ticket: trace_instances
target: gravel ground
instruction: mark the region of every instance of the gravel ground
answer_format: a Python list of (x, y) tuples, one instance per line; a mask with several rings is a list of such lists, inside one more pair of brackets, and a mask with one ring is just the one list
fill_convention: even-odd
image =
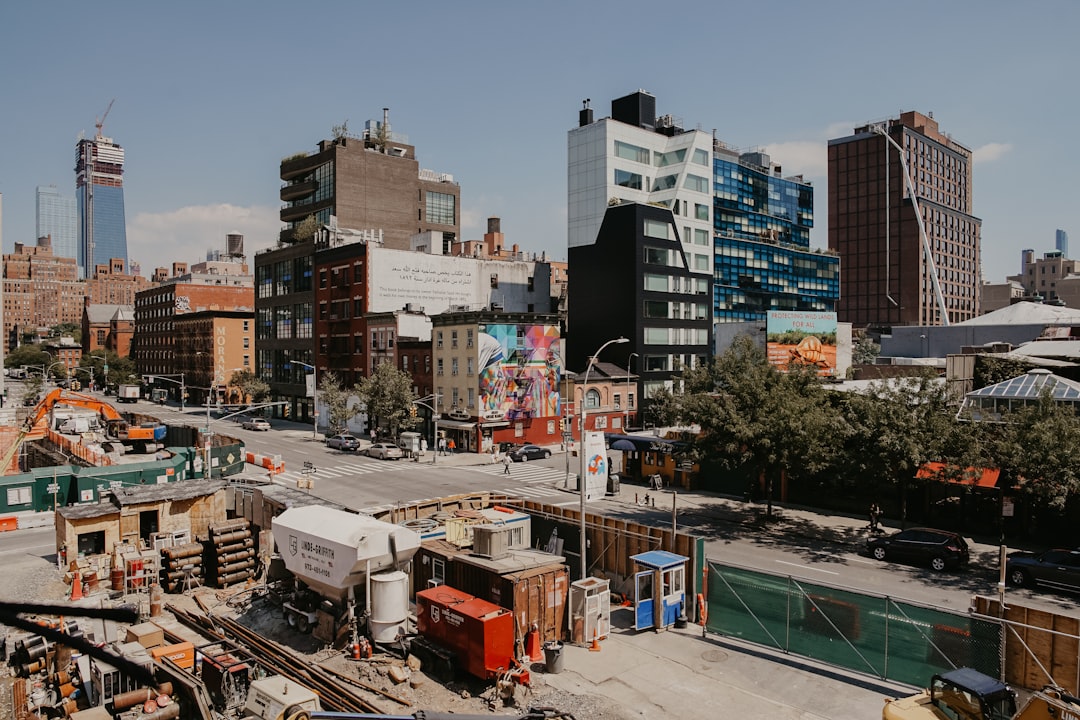
[[(405, 715), (421, 710), (470, 714), (486, 714), (495, 717), (517, 717), (528, 707), (545, 706), (571, 712), (577, 720), (629, 720), (640, 716), (602, 696), (578, 696), (555, 689), (544, 682), (544, 663), (534, 663), (531, 668), (532, 685), (530, 689), (517, 688), (515, 697), (516, 705), (507, 707), (500, 701), (494, 701), (491, 687), (476, 681), (458, 681), (444, 685), (418, 671), (411, 672), (409, 681), (395, 686), (388, 674), (391, 657), (383, 655), (384, 662), (359, 662), (347, 660), (341, 652), (320, 647), (320, 643), (310, 636), (297, 635), (286, 628), (279, 609), (264, 598), (257, 598), (237, 614), (239, 620), (314, 662), (319, 662), (410, 702), (408, 707), (384, 698), (371, 698), (390, 714)], [(20, 556), (4, 560), (1, 599), (14, 603), (61, 603), (67, 601), (70, 589), (49, 557)], [(16, 680), (5, 663), (0, 680), (0, 720), (10, 720), (14, 717), (12, 705), (12, 685)], [(165, 595), (165, 601), (186, 608), (195, 607), (192, 597)], [(212, 593), (222, 609), (229, 594), (222, 591), (203, 591)], [(0, 626), (6, 633), (12, 630)]]

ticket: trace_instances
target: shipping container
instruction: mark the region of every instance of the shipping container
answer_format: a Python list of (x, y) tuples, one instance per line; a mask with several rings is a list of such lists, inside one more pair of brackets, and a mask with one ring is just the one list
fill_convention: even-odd
[(429, 641), (454, 653), (457, 658), (457, 667), (482, 680), (489, 680), (510, 669), (514, 663), (515, 649), (514, 619), (509, 610), (450, 587), (440, 586), (421, 591), (416, 595), (416, 611), (419, 634)]
[(443, 584), (510, 610), (514, 616), (516, 639), (522, 643), (533, 626), (538, 630), (540, 642), (561, 641), (566, 637), (566, 606), (569, 588), (569, 573), (562, 557), (531, 550), (512, 550), (508, 557), (497, 560), (473, 556), (470, 548), (461, 548), (442, 540), (423, 541), (413, 564), (414, 592)]

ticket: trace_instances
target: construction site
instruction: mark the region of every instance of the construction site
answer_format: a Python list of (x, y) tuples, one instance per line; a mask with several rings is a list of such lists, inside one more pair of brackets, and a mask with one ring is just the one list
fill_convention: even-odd
[[(12, 587), (40, 587), (33, 596), (0, 603), (4, 654), (10, 670), (2, 717), (149, 720), (255, 717), (274, 720), (332, 712), (354, 717), (490, 716), (615, 720), (621, 712), (601, 699), (570, 696), (547, 685), (543, 677), (561, 672), (563, 646), (570, 643), (599, 652), (611, 629), (613, 607), (659, 628), (687, 623), (686, 611), (701, 547), (694, 539), (626, 522), (589, 517), (589, 544), (601, 549), (585, 579), (563, 553), (563, 537), (572, 538), (582, 518), (577, 513), (483, 493), (397, 507), (379, 516), (360, 514), (274, 483), (250, 483), (195, 471), (225, 466), (196, 451), (197, 437), (187, 448), (170, 445), (165, 428), (148, 419), (125, 418), (101, 401), (55, 390), (30, 413), (19, 439), (20, 445), (62, 442), (105, 467), (124, 467), (122, 457), (141, 460), (155, 479), (84, 486), (77, 470), (43, 488), (63, 497), (50, 513), (55, 533), (55, 562), (10, 569)], [(648, 584), (665, 591), (647, 604), (622, 592), (647, 566)], [(23, 474), (4, 478), (10, 488), (43, 471), (22, 467)], [(23, 450), (23, 456), (48, 455), (50, 448)], [(29, 492), (44, 493), (36, 476)]]

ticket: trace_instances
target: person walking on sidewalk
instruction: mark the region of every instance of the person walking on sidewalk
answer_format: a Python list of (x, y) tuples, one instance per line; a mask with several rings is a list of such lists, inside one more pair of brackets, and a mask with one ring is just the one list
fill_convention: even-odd
[(503, 454), (503, 461), (504, 470), (503, 475), (510, 475), (510, 469), (511, 461), (509, 453)]
[(447, 442), (447, 449), (450, 455), (454, 455), (456, 448), (455, 440), (451, 437)]
[(869, 525), (868, 529), (873, 533), (879, 533), (883, 532), (879, 525), (879, 521), (882, 514), (882, 511), (880, 507), (876, 502), (872, 502), (869, 511)]

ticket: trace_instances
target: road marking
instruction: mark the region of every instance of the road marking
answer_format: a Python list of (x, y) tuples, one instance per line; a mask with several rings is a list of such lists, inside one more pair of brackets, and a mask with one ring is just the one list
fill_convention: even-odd
[(834, 571), (826, 570), (802, 564), (796, 563), (792, 563), (784, 561), (774, 561), (780, 564), (789, 565), (795, 567), (811, 570), (818, 572), (834, 575), (839, 575), (839, 573)]

